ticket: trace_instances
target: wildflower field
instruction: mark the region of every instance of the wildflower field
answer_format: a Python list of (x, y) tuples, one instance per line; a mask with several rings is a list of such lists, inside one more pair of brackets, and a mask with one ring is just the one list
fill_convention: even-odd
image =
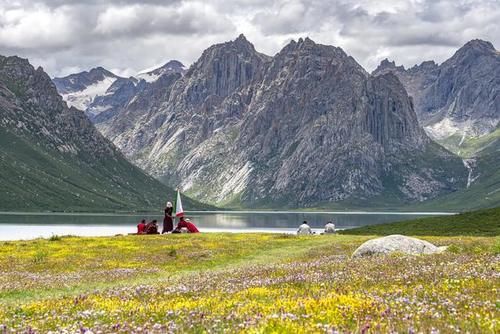
[(437, 245), (449, 245), (449, 250), (441, 254), (422, 256), (395, 255), (355, 259), (350, 257), (355, 248), (372, 236), (329, 235), (300, 236), (267, 234), (186, 234), (162, 236), (125, 236), (94, 238), (58, 237), (30, 241), (0, 242), (0, 333), (34, 332), (103, 333), (233, 332), (264, 333), (287, 332), (291, 333), (380, 332), (500, 333), (500, 241), (498, 237), (421, 237)]

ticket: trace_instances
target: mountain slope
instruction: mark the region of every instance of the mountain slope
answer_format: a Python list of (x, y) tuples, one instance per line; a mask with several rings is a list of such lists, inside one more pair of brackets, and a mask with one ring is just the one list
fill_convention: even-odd
[(338, 48), (317, 44), (309, 39), (293, 41), (273, 58), (260, 54), (243, 35), (235, 40), (210, 47), (181, 78), (171, 81), (153, 103), (144, 104), (136, 110), (127, 108), (118, 113), (102, 132), (112, 140), (137, 164), (168, 184), (178, 184), (189, 193), (210, 202), (232, 206), (259, 207), (265, 206), (296, 207), (312, 206), (318, 203), (355, 199), (365, 201), (390, 194), (398, 203), (426, 200), (439, 194), (454, 191), (466, 184), (466, 170), (458, 158), (433, 143), (418, 126), (412, 102), (398, 79), (392, 74), (372, 77), (351, 57)]
[(439, 65), (431, 61), (423, 63), (406, 70), (401, 66), (396, 66), (394, 62), (384, 60), (374, 72), (374, 76), (390, 72), (398, 76), (410, 95), (414, 98), (416, 111), (420, 122), (425, 128), (428, 134), (449, 149), (459, 154), (465, 154), (461, 146), (467, 146), (468, 141), (473, 141), (480, 137), (487, 136), (497, 128), (500, 120), (500, 54), (490, 42), (479, 40), (472, 40), (459, 49), (451, 58)]
[[(0, 195), (0, 210), (116, 211), (149, 210), (157, 210), (162, 207), (167, 198), (173, 198), (173, 190), (161, 184), (128, 162), (118, 150), (97, 131), (84, 114), (74, 108), (68, 108), (58, 94), (54, 85), (41, 68), (35, 70), (27, 60), (16, 57), (0, 57), (0, 185), (3, 190)], [(187, 199), (186, 206), (192, 208), (202, 206)]]
[(454, 210), (458, 211), (471, 210), (482, 208), (496, 207), (500, 205), (500, 141), (493, 142), (474, 156), (475, 157), (463, 160), (469, 167), (469, 177), (465, 188), (450, 194), (443, 195), (428, 203), (422, 203), (415, 207), (416, 209), (429, 210), (439, 209)]

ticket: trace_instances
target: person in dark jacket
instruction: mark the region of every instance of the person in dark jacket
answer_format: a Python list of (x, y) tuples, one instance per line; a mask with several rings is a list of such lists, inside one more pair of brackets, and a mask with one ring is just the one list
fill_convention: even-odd
[(199, 233), (199, 231), (195, 225), (188, 219), (183, 217), (180, 217), (180, 220), (175, 229), (172, 233), (182, 233), (182, 229), (187, 230), (188, 233)]
[(146, 225), (146, 229), (145, 230), (146, 234), (159, 234), (158, 229), (157, 220), (154, 220), (152, 221)]
[(173, 230), (173, 206), (171, 202), (167, 202), (164, 212), (163, 227), (162, 234), (169, 232)]
[(142, 219), (140, 223), (137, 226), (137, 234), (143, 234), (145, 233), (146, 225), (146, 220), (144, 219)]

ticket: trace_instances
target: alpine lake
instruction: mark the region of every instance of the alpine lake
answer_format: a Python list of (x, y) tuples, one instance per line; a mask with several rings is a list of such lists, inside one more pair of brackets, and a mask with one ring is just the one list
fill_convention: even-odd
[[(322, 212), (288, 211), (187, 211), (186, 215), (203, 232), (258, 233), (295, 233), (297, 228), (303, 221), (307, 221), (316, 233), (321, 233), (325, 224), (329, 221), (333, 221), (338, 229), (346, 229), (370, 225), (414, 219), (423, 217), (454, 214), (445, 212), (347, 212), (342, 211)], [(39, 238), (49, 238), (56, 235), (91, 236), (109, 236), (132, 233), (136, 232), (136, 226), (141, 219), (152, 220), (157, 218), (161, 232), (163, 218), (162, 214), (145, 214), (63, 213), (2, 212), (0, 216), (0, 240), (25, 240)]]

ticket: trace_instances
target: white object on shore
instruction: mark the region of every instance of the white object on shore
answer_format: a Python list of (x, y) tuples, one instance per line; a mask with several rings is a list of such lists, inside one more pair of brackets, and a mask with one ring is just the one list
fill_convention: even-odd
[(392, 235), (384, 237), (378, 238), (367, 241), (357, 248), (353, 254), (353, 257), (357, 257), (381, 254), (388, 254), (392, 252), (398, 252), (413, 255), (441, 253), (448, 247), (438, 247), (426, 241), (401, 235)]

